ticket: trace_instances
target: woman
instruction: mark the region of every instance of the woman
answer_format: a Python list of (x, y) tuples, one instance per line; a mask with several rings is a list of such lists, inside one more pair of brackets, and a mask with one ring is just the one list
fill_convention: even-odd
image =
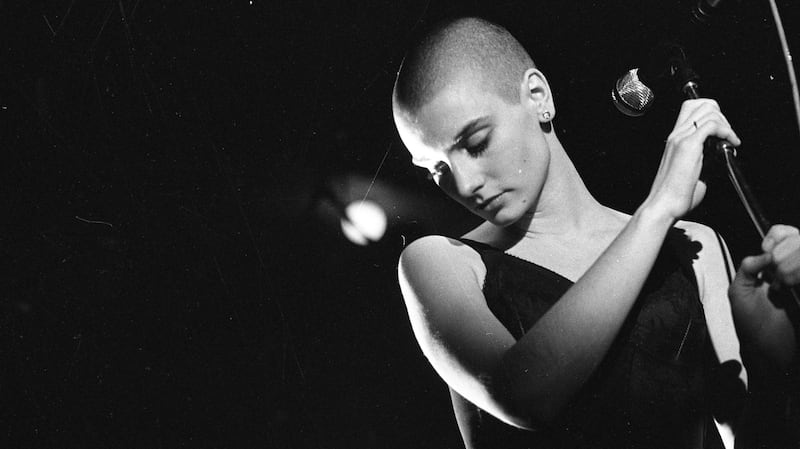
[[(392, 96), (396, 127), (415, 164), (428, 170), (443, 192), (486, 221), (459, 239), (428, 235), (405, 248), (399, 264), (400, 282), (415, 336), (435, 370), (449, 386), (461, 432), (468, 447), (608, 447), (687, 448), (716, 447), (732, 438), (728, 425), (715, 426), (711, 418), (733, 421), (741, 404), (733, 401), (733, 410), (720, 409), (711, 397), (743, 391), (748, 377), (741, 367), (739, 336), (745, 344), (760, 345), (777, 363), (788, 364), (794, 359), (794, 335), (785, 313), (764, 299), (769, 285), (757, 279), (765, 268), (775, 272), (774, 285), (796, 285), (800, 279), (800, 239), (796, 228), (775, 226), (764, 241), (764, 254), (745, 259), (728, 296), (730, 261), (721, 239), (707, 226), (679, 220), (702, 200), (706, 188), (699, 180), (703, 142), (712, 135), (739, 145), (740, 141), (713, 100), (696, 100), (684, 102), (649, 194), (632, 216), (601, 205), (587, 190), (550, 124), (557, 112), (548, 82), (519, 43), (503, 28), (480, 19), (468, 18), (446, 22), (427, 35), (404, 59)], [(713, 385), (730, 385), (729, 391), (719, 392)], [(728, 373), (725, 383), (714, 373)]]

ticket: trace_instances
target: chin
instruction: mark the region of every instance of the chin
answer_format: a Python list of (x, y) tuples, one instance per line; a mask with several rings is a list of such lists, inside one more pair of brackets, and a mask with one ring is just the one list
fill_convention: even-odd
[(487, 221), (498, 227), (506, 227), (512, 225), (520, 220), (525, 214), (519, 214), (506, 208), (502, 208), (495, 214), (491, 217), (484, 217)]

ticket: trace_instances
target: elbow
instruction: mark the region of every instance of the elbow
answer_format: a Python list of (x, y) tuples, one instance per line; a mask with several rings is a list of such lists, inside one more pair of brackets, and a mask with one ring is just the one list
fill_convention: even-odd
[(507, 424), (520, 429), (531, 431), (541, 430), (546, 424), (537, 418), (522, 401), (513, 400), (507, 397), (501, 398), (497, 398), (496, 402), (497, 406), (497, 413), (493, 413), (496, 417)]
[(492, 395), (497, 404), (502, 404), (502, 420), (513, 426), (523, 429), (533, 431), (540, 430), (548, 427), (555, 422), (562, 411), (562, 409), (554, 399), (554, 395), (548, 394), (546, 390), (540, 391), (531, 388), (529, 376), (522, 377), (518, 376), (511, 377), (506, 370), (502, 370), (493, 377)]
[[(548, 428), (559, 416), (561, 410), (553, 399), (553, 395), (547, 393), (547, 388), (540, 388), (540, 395), (529, 387), (530, 376), (510, 376), (507, 370), (500, 366), (495, 371), (476, 376), (452, 378), (447, 382), (453, 391), (468, 401), (506, 424), (523, 430), (536, 431)], [(465, 378), (470, 381), (464, 382)]]
[(510, 414), (518, 418), (525, 428), (539, 429), (551, 427), (563, 416), (578, 389), (582, 385), (573, 374), (565, 376), (559, 373), (572, 373), (576, 370), (564, 366), (559, 356), (554, 354), (547, 357), (531, 357), (529, 352), (521, 352), (513, 349), (506, 352), (494, 372), (495, 392), (507, 406)]
[(529, 431), (537, 431), (543, 429), (543, 424), (538, 421), (529, 415), (515, 410), (507, 410), (500, 418), (501, 420), (514, 427)]
[(458, 389), (451, 383), (451, 390), (457, 392), (459, 396), (506, 424), (516, 428), (531, 431), (541, 430), (542, 426), (528, 411), (523, 402), (518, 400), (501, 377), (487, 374), (472, 379), (476, 381), (469, 384), (461, 384)]
[(562, 408), (549, 397), (542, 395), (520, 392), (513, 394), (513, 398), (507, 400), (509, 411), (518, 421), (515, 426), (529, 430), (537, 430), (549, 427), (555, 423), (562, 412)]

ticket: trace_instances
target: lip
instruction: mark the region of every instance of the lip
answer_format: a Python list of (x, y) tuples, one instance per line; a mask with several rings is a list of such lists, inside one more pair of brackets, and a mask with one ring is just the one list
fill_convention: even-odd
[(494, 204), (495, 204), (497, 199), (502, 196), (505, 192), (502, 192), (489, 198), (477, 204), (477, 208), (481, 210), (485, 210), (490, 208)]

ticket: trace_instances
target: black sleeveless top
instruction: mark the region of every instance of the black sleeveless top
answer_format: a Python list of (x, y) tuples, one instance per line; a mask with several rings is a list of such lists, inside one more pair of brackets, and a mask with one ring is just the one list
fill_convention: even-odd
[[(709, 340), (705, 319), (691, 262), (699, 250), (699, 243), (691, 242), (681, 230), (673, 228), (669, 233), (644, 287), (604, 360), (556, 421), (546, 428), (533, 432), (520, 430), (503, 423), (451, 391), (456, 416), (468, 449), (497, 448), (567, 448), (571, 449), (606, 448), (678, 449), (691, 447), (722, 448), (718, 433), (710, 418), (707, 381), (709, 372), (717, 362)], [(551, 270), (507, 254), (498, 249), (478, 242), (461, 239), (479, 253), (486, 267), (483, 291), (489, 308), (515, 338), (519, 339), (571, 286), (572, 282)]]

